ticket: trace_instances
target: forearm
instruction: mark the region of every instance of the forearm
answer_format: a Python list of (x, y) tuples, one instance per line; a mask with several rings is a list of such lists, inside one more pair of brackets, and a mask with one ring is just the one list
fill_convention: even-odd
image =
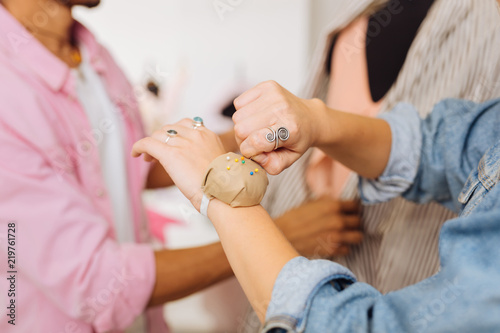
[(233, 274), (220, 243), (213, 244), (201, 247), (177, 250), (164, 250), (155, 252), (156, 272), (156, 280), (153, 292), (148, 306), (154, 306), (185, 297), (191, 294), (206, 288), (233, 275)]
[(146, 184), (146, 189), (154, 189), (172, 186), (174, 183), (171, 178), (165, 170), (160, 163), (154, 162), (151, 166), (148, 176)]
[(287, 262), (298, 255), (294, 249), (275, 225), (265, 210), (260, 206), (241, 208), (233, 208), (214, 198), (209, 205), (208, 214), (218, 233), (232, 268), (250, 302), (260, 319), (264, 320), (267, 307), (270, 300), (275, 281), (280, 271)]
[(308, 101), (310, 108), (314, 109), (314, 114), (319, 115), (315, 118), (317, 138), (313, 144), (333, 158), (364, 177), (369, 178), (376, 178), (382, 174), (388, 162), (391, 150), (391, 130), (389, 124), (385, 121), (380, 119), (365, 117), (344, 112), (328, 109), (324, 103), (316, 99)]

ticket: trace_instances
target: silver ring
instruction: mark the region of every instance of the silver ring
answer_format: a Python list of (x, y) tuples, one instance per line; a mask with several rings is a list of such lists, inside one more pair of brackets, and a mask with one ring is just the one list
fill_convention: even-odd
[(290, 135), (289, 131), (288, 129), (284, 127), (280, 127), (277, 131), (277, 136), (280, 140), (285, 141), (289, 139)]
[(271, 143), (275, 141), (277, 136), (276, 132), (270, 127), (267, 128), (271, 131), (271, 133), (267, 133), (266, 136), (266, 140)]
[(172, 129), (171, 129), (167, 131), (167, 138), (165, 139), (165, 143), (168, 143), (169, 139), (178, 135), (178, 132)]
[(193, 120), (192, 125), (195, 130), (200, 127), (204, 126), (203, 121), (204, 120), (200, 117), (194, 117)]
[(274, 150), (278, 149), (279, 147), (280, 140), (285, 141), (289, 139), (290, 135), (289, 131), (286, 127), (281, 127), (276, 131), (270, 127), (267, 128), (272, 132), (266, 134), (266, 140), (271, 143), (274, 142), (275, 144)]

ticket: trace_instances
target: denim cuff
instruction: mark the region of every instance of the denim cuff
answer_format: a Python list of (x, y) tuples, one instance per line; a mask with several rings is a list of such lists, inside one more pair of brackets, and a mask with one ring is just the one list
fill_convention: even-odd
[(352, 283), (356, 282), (354, 274), (344, 267), (331, 261), (325, 260), (309, 260), (303, 257), (296, 257), (288, 262), (281, 271), (275, 283), (272, 294), (272, 298), (268, 306), (266, 317), (266, 323), (262, 332), (272, 332), (277, 329), (282, 329), (288, 332), (300, 331), (304, 329), (306, 322), (305, 317), (308, 309), (315, 295), (321, 287), (327, 283), (332, 283), (336, 290), (340, 291)]
[(360, 177), (359, 188), (361, 199), (366, 203), (376, 203), (385, 202), (401, 195), (410, 188), (413, 183), (418, 171), (421, 154), (422, 141), (421, 120), (416, 110), (412, 105), (404, 103), (399, 103), (391, 112), (380, 115), (379, 118), (388, 122), (390, 126), (392, 135), (392, 141), (390, 157), (387, 165), (382, 175), (376, 179), (367, 179)]

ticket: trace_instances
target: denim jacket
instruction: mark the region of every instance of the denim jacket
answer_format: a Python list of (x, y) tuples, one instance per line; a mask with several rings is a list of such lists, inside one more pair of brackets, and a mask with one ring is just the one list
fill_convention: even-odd
[(500, 332), (500, 187), (496, 185), (500, 178), (500, 100), (491, 101), (480, 105), (460, 100), (446, 100), (438, 104), (427, 119), (421, 121), (412, 105), (400, 104), (391, 112), (380, 116), (390, 124), (392, 133), (392, 147), (389, 162), (383, 174), (376, 180), (360, 179), (360, 191), (364, 202), (375, 203), (403, 195), (406, 199), (421, 203), (436, 201), (461, 214), (458, 218), (446, 222), (441, 230), (439, 247), (441, 268), (437, 274), (415, 285), (384, 295), (365, 283), (356, 282), (354, 275), (347, 269), (333, 262), (324, 260), (308, 260), (302, 257), (294, 258), (285, 265), (275, 283), (263, 332), (316, 332), (320, 333), (335, 332)]

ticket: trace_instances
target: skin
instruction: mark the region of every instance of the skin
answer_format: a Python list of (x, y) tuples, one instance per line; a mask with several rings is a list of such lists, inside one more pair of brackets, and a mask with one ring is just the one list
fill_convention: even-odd
[[(216, 243), (206, 246), (180, 250), (160, 250), (155, 252), (156, 272), (156, 281), (148, 306), (154, 306), (184, 297), (212, 285), (233, 275), (232, 270), (226, 258), (221, 243)], [(4, 0), (0, 3), (20, 22), (30, 29), (33, 35), (37, 39), (51, 52), (70, 67), (75, 65), (70, 56), (75, 47), (72, 42), (71, 32), (74, 21), (71, 15), (72, 6), (79, 5), (90, 7), (96, 7), (100, 2), (96, 0), (74, 0), (68, 1), (40, 0)], [(315, 215), (310, 217), (306, 216), (300, 224), (295, 224), (296, 228), (291, 228), (288, 215), (276, 220), (277, 226), (283, 226), (286, 232), (290, 234), (290, 241), (305, 255), (319, 255), (330, 256), (345, 253), (343, 242), (338, 241), (337, 235), (339, 227), (345, 224), (352, 225), (359, 223), (359, 219), (354, 210), (350, 210), (348, 219), (344, 221), (338, 218), (334, 219), (328, 218), (329, 211), (320, 211)], [(153, 188), (168, 186), (173, 184), (172, 180), (165, 171), (161, 164), (157, 163), (152, 166), (147, 186)], [(235, 139), (229, 135), (224, 135), (217, 139), (219, 151), (237, 151)], [(49, 20), (41, 28), (36, 25), (33, 19), (43, 8), (50, 10)], [(317, 219), (318, 223), (313, 227), (311, 218)], [(351, 236), (352, 242), (357, 242), (359, 237)], [(201, 180), (197, 179), (197, 185), (201, 184)], [(327, 244), (328, 246), (318, 246), (318, 244)], [(297, 228), (301, 228), (303, 232), (298, 232)], [(214, 152), (209, 158), (214, 157)], [(343, 210), (339, 206), (338, 211)]]
[(289, 211), (280, 217), (274, 220), (279, 229), (282, 231), (300, 254), (309, 258), (326, 258), (334, 256), (348, 255), (350, 246), (361, 242), (363, 238), (363, 234), (359, 231), (361, 224), (359, 213), (360, 208), (358, 201), (340, 201), (327, 198), (320, 199), (311, 201)]
[[(241, 95), (234, 102), (237, 111), (233, 116), (235, 127), (236, 139), (244, 156), (249, 156), (264, 167), (269, 174), (278, 174), (295, 162), (311, 146), (318, 147), (339, 162), (367, 178), (376, 178), (383, 171), (390, 152), (390, 145), (391, 139), (389, 126), (384, 120), (372, 119), (329, 109), (320, 99), (307, 100), (298, 98), (272, 80), (260, 84)], [(284, 126), (290, 130), (290, 139), (280, 145), (282, 149), (274, 150), (274, 144), (266, 141), (264, 135), (270, 131), (266, 127), (276, 128)], [(390, 134), (383, 136), (377, 136), (382, 132)], [(339, 123), (346, 125), (342, 127), (337, 125)]]
[[(259, 161), (269, 173), (278, 173), (286, 168), (311, 146), (316, 145), (333, 157), (365, 176), (376, 177), (382, 173), (387, 163), (391, 147), (391, 133), (389, 125), (383, 120), (362, 117), (329, 109), (320, 100), (303, 100), (291, 94), (274, 82), (266, 82), (240, 96), (234, 103), (238, 111), (234, 116), (236, 134), (243, 154)], [(263, 320), (276, 278), (285, 264), (299, 254), (284, 236), (261, 206), (233, 208), (214, 198), (208, 206), (208, 216), (216, 228), (230, 264), (243, 289), (261, 321)], [(132, 155), (138, 158), (142, 153), (147, 161), (157, 160), (163, 165), (183, 194), (199, 209), (203, 193), (199, 187), (205, 169), (214, 158), (225, 152), (217, 136), (205, 128), (195, 131), (189, 129), (190, 120), (186, 119), (154, 133), (152, 137), (142, 139), (134, 145)], [(273, 152), (263, 138), (268, 125), (275, 126), (278, 122), (290, 129), (291, 137), (281, 149)], [(175, 129), (179, 135), (165, 144), (167, 128)]]
[[(168, 174), (163, 167), (159, 164), (153, 163), (150, 170), (147, 180), (146, 187), (148, 189), (155, 189), (167, 187), (174, 185), (174, 183)], [(226, 152), (238, 151), (239, 147), (237, 146), (233, 131), (229, 131), (224, 133), (219, 136)]]
[[(304, 203), (281, 216), (273, 220), (301, 254), (310, 257), (316, 257), (319, 253), (323, 253), (324, 257), (344, 256), (350, 253), (350, 246), (359, 244), (363, 240), (359, 211), (360, 213), (359, 201), (345, 201), (323, 198)], [(227, 151), (239, 151), (239, 147), (236, 141), (234, 129), (219, 136)], [(328, 246), (323, 242), (327, 239), (321, 236), (328, 232)], [(330, 249), (328, 254), (319, 249), (326, 247)], [(343, 209), (343, 207), (351, 207), (350, 210)], [(301, 241), (297, 241), (297, 237), (303, 238)], [(315, 230), (318, 235), (311, 235)], [(355, 220), (356, 224), (351, 223)]]

